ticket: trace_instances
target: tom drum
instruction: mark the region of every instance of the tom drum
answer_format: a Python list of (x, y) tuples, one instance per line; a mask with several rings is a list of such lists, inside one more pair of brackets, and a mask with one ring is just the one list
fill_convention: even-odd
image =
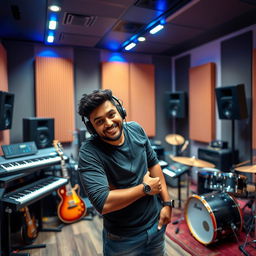
[(215, 191), (219, 191), (219, 180), (220, 170), (213, 168), (202, 168), (198, 173), (197, 188), (197, 192), (198, 194), (202, 194), (211, 192)]

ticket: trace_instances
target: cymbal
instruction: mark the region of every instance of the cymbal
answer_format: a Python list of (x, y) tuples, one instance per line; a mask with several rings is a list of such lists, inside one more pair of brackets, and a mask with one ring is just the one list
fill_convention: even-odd
[(236, 168), (234, 169), (237, 171), (251, 173), (256, 173), (256, 165), (251, 165), (247, 166), (244, 166)]
[(201, 160), (194, 157), (188, 157), (174, 156), (170, 156), (171, 159), (177, 162), (187, 165), (195, 167), (204, 168), (204, 167), (207, 168), (214, 168), (215, 166), (215, 165), (206, 161)]
[(170, 134), (165, 137), (166, 142), (172, 145), (179, 145), (183, 144), (185, 140), (184, 137), (180, 136), (182, 135), (174, 134)]

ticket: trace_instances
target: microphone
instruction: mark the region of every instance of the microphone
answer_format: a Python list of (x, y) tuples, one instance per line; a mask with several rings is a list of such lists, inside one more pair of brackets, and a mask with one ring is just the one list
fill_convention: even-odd
[(183, 145), (180, 151), (180, 153), (184, 152), (187, 148), (189, 144), (189, 140), (186, 140)]

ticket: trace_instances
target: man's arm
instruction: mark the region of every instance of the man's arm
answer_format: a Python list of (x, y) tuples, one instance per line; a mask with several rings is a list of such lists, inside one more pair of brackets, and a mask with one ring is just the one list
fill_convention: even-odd
[[(157, 165), (152, 166), (149, 170), (151, 177), (159, 177), (160, 179), (162, 189), (160, 193), (160, 194), (162, 201), (167, 202), (165, 201), (170, 201), (170, 196), (169, 196), (167, 187), (163, 173), (161, 168), (159, 164), (155, 164)], [(162, 227), (162, 225), (167, 225), (170, 221), (171, 223), (172, 209), (170, 206), (165, 206), (161, 209), (160, 216), (158, 227), (159, 231)]]
[[(141, 184), (134, 187), (129, 188), (125, 189), (116, 189), (110, 190), (110, 191), (103, 207), (102, 214), (111, 213), (109, 212), (116, 211), (122, 209), (126, 207), (140, 198), (146, 195), (143, 189), (145, 185)], [(161, 183), (159, 178), (157, 177), (153, 178), (149, 176), (149, 172), (146, 172), (148, 173), (144, 176), (143, 181), (151, 187), (151, 192), (149, 193), (150, 195), (159, 194), (161, 191)]]

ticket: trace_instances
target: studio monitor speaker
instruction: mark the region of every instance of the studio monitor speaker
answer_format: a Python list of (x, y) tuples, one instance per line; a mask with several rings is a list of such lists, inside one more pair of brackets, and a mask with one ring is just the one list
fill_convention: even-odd
[(217, 88), (215, 89), (217, 101), (219, 117), (220, 119), (237, 120), (244, 119), (248, 117), (248, 116), (245, 93), (244, 86), (245, 85), (241, 84), (234, 86), (230, 86)]
[(13, 110), (14, 100), (14, 94), (8, 92), (0, 91), (0, 130), (11, 129), (12, 123)]
[(166, 98), (167, 114), (169, 117), (178, 118), (185, 118), (187, 115), (187, 96), (186, 92), (182, 91), (178, 91), (176, 92), (166, 92)]
[(54, 139), (54, 119), (52, 118), (43, 118), (32, 117), (28, 118), (23, 118), (23, 141), (34, 141), (39, 149), (50, 147), (52, 146), (52, 143)]

